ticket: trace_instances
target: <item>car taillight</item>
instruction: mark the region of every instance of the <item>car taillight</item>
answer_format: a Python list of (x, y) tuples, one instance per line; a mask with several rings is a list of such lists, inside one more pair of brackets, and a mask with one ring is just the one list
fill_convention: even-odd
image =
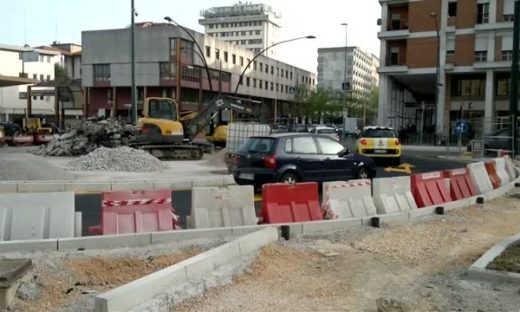
[(360, 142), (362, 145), (366, 145), (367, 144), (367, 140), (365, 139), (361, 139)]
[(395, 139), (395, 144), (396, 146), (400, 145), (400, 143), (399, 139)]
[(266, 155), (264, 158), (264, 167), (267, 168), (276, 168), (276, 157), (273, 155)]

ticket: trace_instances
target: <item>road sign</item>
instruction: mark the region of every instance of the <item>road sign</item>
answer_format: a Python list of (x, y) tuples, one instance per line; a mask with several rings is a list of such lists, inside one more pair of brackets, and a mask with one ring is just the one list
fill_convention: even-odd
[(467, 133), (469, 129), (469, 125), (466, 120), (460, 120), (459, 122), (458, 120), (455, 126), (454, 130), (456, 134), (462, 134)]

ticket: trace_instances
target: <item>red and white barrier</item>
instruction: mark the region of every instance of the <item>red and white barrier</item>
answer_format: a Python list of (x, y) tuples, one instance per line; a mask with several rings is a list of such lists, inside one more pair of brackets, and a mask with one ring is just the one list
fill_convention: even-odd
[(466, 165), (470, 172), (470, 176), (474, 185), (476, 189), (479, 194), (483, 194), (489, 192), (493, 190), (493, 186), (490, 178), (483, 162), (476, 162), (478, 163), (473, 163)]

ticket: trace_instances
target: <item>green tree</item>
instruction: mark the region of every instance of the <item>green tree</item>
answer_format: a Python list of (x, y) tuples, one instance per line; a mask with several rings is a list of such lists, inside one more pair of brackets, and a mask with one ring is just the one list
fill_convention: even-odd
[(54, 69), (55, 74), (54, 76), (56, 81), (63, 81), (70, 80), (70, 79), (65, 70), (65, 69), (58, 64), (55, 64)]

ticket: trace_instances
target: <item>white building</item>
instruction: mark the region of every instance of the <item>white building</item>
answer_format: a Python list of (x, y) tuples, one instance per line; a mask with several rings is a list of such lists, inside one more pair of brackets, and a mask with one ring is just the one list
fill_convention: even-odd
[[(60, 62), (62, 57), (59, 52), (16, 46), (0, 44), (0, 76), (8, 76), (25, 77), (40, 81), (49, 81), (54, 80), (54, 65)], [(19, 121), (25, 116), (27, 105), (26, 93), (28, 85), (20, 85), (0, 88), (0, 120), (14, 120)], [(32, 96), (32, 111), (33, 115), (50, 115), (54, 114), (54, 96), (48, 95)], [(21, 60), (23, 55), (26, 61)]]
[[(244, 47), (252, 50), (257, 53), (266, 48), (279, 41), (278, 38), (278, 33), (280, 26), (279, 22), (281, 15), (273, 11), (272, 7), (261, 4), (245, 3), (239, 2), (232, 6), (214, 7), (201, 12), (201, 16), (205, 18), (199, 20), (199, 23), (205, 27), (205, 34), (215, 37), (221, 40), (229, 42), (235, 45)], [(269, 57), (273, 57), (277, 56), (276, 47), (267, 50), (265, 55)]]
[(373, 87), (378, 85), (379, 81), (377, 70), (379, 66), (379, 59), (372, 54), (366, 52), (357, 47), (336, 47), (332, 48), (322, 48), (318, 49), (318, 87), (329, 88), (336, 90), (342, 90), (345, 79), (345, 69), (346, 75), (347, 89), (351, 91), (353, 96), (360, 97), (370, 96), (370, 93)]

